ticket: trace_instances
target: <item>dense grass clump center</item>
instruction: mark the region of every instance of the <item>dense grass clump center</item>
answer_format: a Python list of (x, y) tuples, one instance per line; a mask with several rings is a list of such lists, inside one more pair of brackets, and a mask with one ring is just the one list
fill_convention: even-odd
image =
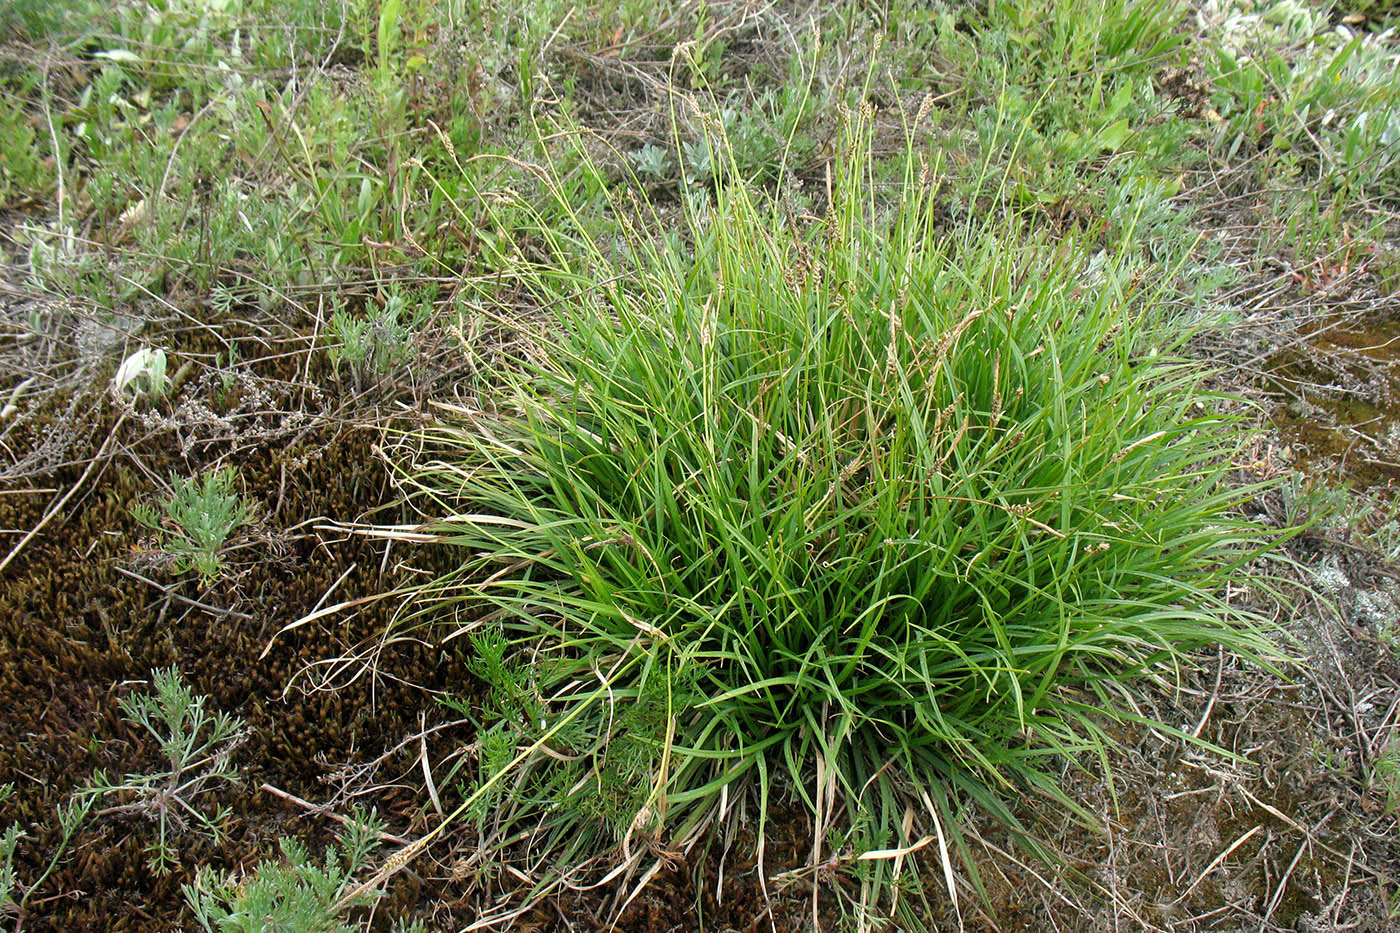
[(490, 686), (473, 805), (483, 827), (526, 827), (559, 873), (616, 843), (621, 854), (685, 851), (717, 824), (766, 812), (777, 794), (810, 809), (827, 843), (869, 848), (908, 845), (925, 830), (956, 841), (956, 801), (971, 798), (998, 810), (1012, 787), (1059, 793), (1042, 764), (1096, 745), (1103, 716), (1122, 704), (1116, 685), (1208, 643), (1260, 649), (1244, 618), (1216, 596), (1227, 576), (1260, 548), (1257, 532), (1231, 516), (1240, 494), (1222, 485), (1231, 420), (1198, 392), (1198, 371), (1157, 351), (1150, 296), (1116, 258), (1048, 244), (1014, 225), (944, 228), (913, 156), (890, 204), (870, 180), (871, 160), (857, 144), (833, 171), (831, 200), (808, 217), (735, 183), (690, 215), (685, 240), (636, 234), (621, 245), (543, 230), (556, 255), (519, 278), (559, 318), (527, 368), (499, 374), (506, 387), (436, 433), (410, 475), (441, 516), (435, 527), (464, 548), (464, 568), (429, 590), (474, 637), (478, 672)]

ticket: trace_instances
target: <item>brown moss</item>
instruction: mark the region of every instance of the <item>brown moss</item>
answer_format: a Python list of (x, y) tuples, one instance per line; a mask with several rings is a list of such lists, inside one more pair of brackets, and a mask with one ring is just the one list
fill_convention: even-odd
[[(195, 691), (210, 695), (214, 706), (247, 719), (253, 738), (239, 751), (246, 783), (219, 801), (233, 806), (235, 831), (219, 847), (193, 833), (178, 839), (183, 866), (167, 878), (152, 874), (146, 863), (155, 824), (139, 819), (89, 819), (64, 863), (32, 900), (26, 930), (148, 930), (179, 925), (184, 905), (179, 888), (200, 864), (245, 865), (274, 852), (276, 835), (289, 831), (322, 845), (335, 824), (309, 817), (257, 788), (262, 781), (315, 801), (332, 793), (322, 782), (336, 765), (395, 744), (418, 729), (425, 696), (396, 678), (437, 689), (459, 686), (462, 666), (420, 645), (383, 655), (386, 678), (364, 678), (333, 691), (283, 697), (283, 689), (307, 660), (342, 655), (385, 628), (394, 605), (376, 602), (354, 618), (330, 620), (279, 640), (265, 658), (258, 658), (274, 631), (308, 612), (352, 563), (358, 566), (340, 583), (339, 599), (376, 593), (395, 582), (379, 577), (380, 553), (373, 543), (358, 538), (327, 549), (312, 534), (278, 535), (278, 530), (324, 514), (350, 520), (388, 499), (384, 470), (373, 452), (374, 432), (326, 424), (308, 429), (283, 445), (264, 443), (235, 456), (244, 489), (266, 516), (277, 508), (275, 523), (208, 593), (198, 592), (191, 581), (156, 580), (185, 596), (248, 615), (209, 614), (117, 571), (132, 564), (145, 532), (131, 517), (130, 505), (149, 489), (143, 476), (198, 469), (174, 444), (161, 444), (131, 420), (122, 426), (119, 447), (132, 451), (93, 473), (86, 486), (9, 567), (0, 586), (0, 688), (10, 709), (0, 720), (0, 781), (15, 782), (16, 795), (0, 812), (0, 822), (18, 821), (32, 836), (23, 842), (17, 866), (22, 880), (37, 877), (57, 841), (52, 812), (97, 766), (120, 772), (156, 767), (154, 744), (123, 721), (115, 701), (130, 681), (144, 681), (153, 667), (179, 663)], [(0, 495), (0, 522), (11, 528), (33, 528), (50, 502), (50, 496)], [(413, 794), (382, 794), (373, 802), (401, 827), (417, 815)], [(91, 456), (116, 420), (111, 406), (94, 411), (86, 455)], [(44, 477), (48, 485), (64, 490), (76, 482), (84, 466), (80, 462)], [(210, 462), (234, 444), (211, 443), (200, 458)]]

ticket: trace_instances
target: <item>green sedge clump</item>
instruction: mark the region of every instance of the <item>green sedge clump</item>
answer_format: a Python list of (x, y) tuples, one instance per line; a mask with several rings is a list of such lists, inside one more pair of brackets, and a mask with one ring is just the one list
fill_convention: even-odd
[(809, 810), (815, 825), (814, 860), (881, 849), (901, 856), (868, 859), (870, 908), (917, 862), (972, 871), (958, 823), (968, 800), (1016, 826), (1012, 798), (1027, 791), (1049, 795), (1090, 820), (1054, 777), (1065, 758), (1104, 748), (1106, 721), (1143, 721), (1122, 696), (1123, 685), (1210, 644), (1258, 657), (1269, 649), (1249, 616), (1219, 596), (1227, 580), (1266, 546), (1260, 530), (1236, 516), (1246, 491), (1224, 482), (1240, 424), (1201, 391), (1199, 369), (1170, 355), (1174, 332), (1127, 261), (1040, 238), (1012, 220), (947, 229), (928, 170), (911, 146), (895, 183), (878, 186), (866, 131), (850, 127), (821, 202), (795, 214), (792, 190), (764, 195), (728, 172), (706, 202), (692, 198), (680, 237), (635, 229), (608, 242), (552, 222), (529, 232), (546, 246), (547, 262), (515, 262), (510, 294), (527, 293), (553, 316), (526, 362), (496, 372), (499, 387), (417, 441), (404, 473), (433, 531), (462, 550), (461, 569), (419, 590), (415, 619), (471, 631), (487, 693), (477, 787), (462, 806), (500, 859), (529, 837), (534, 894), (632, 862), (652, 864), (756, 824), (760, 859), (768, 812), (779, 797)]

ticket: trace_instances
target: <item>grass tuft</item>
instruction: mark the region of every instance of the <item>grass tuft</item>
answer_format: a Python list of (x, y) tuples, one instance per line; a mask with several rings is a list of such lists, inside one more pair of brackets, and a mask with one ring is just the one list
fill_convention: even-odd
[(554, 315), (529, 362), (497, 373), (504, 387), (426, 437), (422, 455), (404, 469), (433, 528), (462, 549), (462, 568), (419, 591), (419, 616), (469, 630), (489, 693), (478, 750), (478, 784), (463, 810), (499, 848), (528, 836), (535, 894), (624, 862), (664, 862), (754, 817), (761, 861), (766, 815), (780, 798), (807, 809), (816, 824), (813, 863), (868, 854), (870, 908), (893, 893), (898, 867), (929, 857), (973, 873), (959, 824), (967, 800), (1017, 826), (1010, 799), (1029, 790), (1093, 818), (1061, 790), (1053, 771), (1067, 759), (1101, 761), (1108, 721), (1143, 723), (1121, 692), (1129, 680), (1186, 663), (1192, 650), (1217, 643), (1254, 658), (1269, 651), (1251, 616), (1218, 594), (1267, 541), (1235, 511), (1254, 491), (1224, 484), (1238, 423), (1228, 402), (1202, 393), (1198, 368), (1170, 356), (1177, 335), (1152, 312), (1154, 296), (1126, 260), (1043, 239), (1013, 222), (942, 228), (933, 168), (910, 151), (892, 193), (878, 186), (866, 131), (847, 128), (818, 217), (794, 215), (790, 189), (770, 198), (736, 182), (716, 186), (709, 205), (692, 201), (681, 236), (633, 231), (618, 243), (541, 223), (546, 260), (517, 268), (512, 282)]

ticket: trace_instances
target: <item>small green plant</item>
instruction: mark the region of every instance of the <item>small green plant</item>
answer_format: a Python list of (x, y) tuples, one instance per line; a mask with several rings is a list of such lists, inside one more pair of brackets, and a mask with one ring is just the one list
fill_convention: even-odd
[(1285, 524), (1291, 526), (1315, 525), (1330, 531), (1340, 530), (1348, 523), (1348, 517), (1355, 514), (1352, 494), (1348, 489), (1335, 487), (1319, 481), (1300, 471), (1293, 471), (1279, 487), (1283, 505), (1283, 519)]
[(670, 179), (673, 169), (673, 164), (669, 153), (664, 149), (653, 144), (648, 143), (640, 149), (629, 154), (638, 171), (658, 181)]
[(1310, 751), (1316, 763), (1327, 771), (1335, 773), (1345, 773), (1349, 767), (1346, 756), (1340, 752), (1329, 742), (1322, 739), (1313, 739), (1310, 745)]
[(279, 840), (282, 858), (261, 861), (245, 876), (201, 868), (193, 883), (183, 886), (184, 895), (201, 929), (209, 933), (264, 933), (271, 930), (292, 933), (352, 933), (356, 929), (342, 920), (346, 909), (372, 904), (383, 892), (373, 889), (347, 898), (354, 886), (353, 876), (366, 866), (378, 843), (382, 825), (375, 815), (358, 812), (352, 817), (337, 843), (328, 847), (321, 863), (314, 861), (304, 845), (293, 837)]
[(19, 87), (9, 87), (9, 82), (0, 77), (0, 100), (4, 100), (5, 106), (0, 108), (0, 206), (7, 207), (25, 198), (44, 194), (52, 185), (52, 172), (45, 169), (43, 161), (46, 146), (40, 142), (39, 135), (32, 123), (33, 114), (15, 100), (9, 99), (17, 95), (29, 96), (36, 93), (35, 80), (30, 76), (21, 76)]
[(216, 369), (219, 374), (219, 383), (215, 390), (215, 398), (219, 405), (223, 405), (227, 399), (229, 394), (238, 382), (238, 368), (240, 361), (240, 353), (237, 341), (231, 341), (226, 351), (220, 351), (216, 359)]
[(243, 720), (222, 712), (212, 713), (207, 709), (208, 697), (194, 694), (175, 667), (152, 672), (153, 693), (140, 693), (121, 699), (120, 705), (128, 721), (139, 726), (158, 743), (167, 767), (152, 773), (130, 773), (118, 780), (109, 779), (103, 770), (96, 771), (78, 796), (89, 803), (97, 799), (116, 798), (120, 801), (105, 808), (97, 815), (142, 814), (158, 823), (158, 838), (148, 847), (153, 871), (167, 873), (179, 863), (173, 837), (192, 828), (220, 840), (232, 813), (226, 805), (210, 809), (199, 800), (239, 777), (231, 755), (248, 737)]
[[(0, 835), (0, 914), (7, 914), (17, 911), (18, 905), (14, 898), (18, 885), (13, 865), (14, 856), (20, 839), (25, 835), (18, 825), (10, 825)], [(0, 786), (0, 803), (7, 802), (14, 794), (14, 785), (8, 783)]]
[(119, 367), (112, 383), (119, 394), (129, 390), (139, 397), (162, 398), (169, 391), (170, 381), (167, 375), (167, 357), (165, 351), (160, 349), (141, 348), (127, 357)]
[(753, 183), (769, 180), (775, 176), (781, 164), (793, 156), (795, 147), (788, 145), (807, 108), (806, 88), (789, 93), (781, 99), (766, 93), (751, 106), (723, 106), (712, 112), (698, 112), (693, 115), (697, 124), (695, 138), (682, 140), (679, 145), (684, 169), (683, 178), (687, 186), (705, 185), (722, 176), (732, 175)]
[[(30, 884), (23, 884), (14, 869), (14, 858), (21, 840), (28, 835), (17, 825), (11, 825), (0, 833), (0, 917), (8, 916), (16, 918), (16, 929), (22, 928), (28, 903), (34, 892), (38, 890), (61, 861), (78, 830), (86, 819), (92, 807), (92, 800), (80, 797), (56, 808), (60, 830), (60, 837), (39, 877)], [(0, 785), (0, 802), (7, 800), (14, 794), (13, 784)]]
[(682, 144), (683, 159), (685, 167), (684, 180), (689, 187), (708, 183), (714, 173), (711, 146), (705, 139), (686, 141)]
[(1369, 542), (1388, 564), (1400, 560), (1400, 504), (1392, 502), (1384, 505), (1376, 504), (1368, 516), (1370, 528)]
[(149, 505), (133, 506), (132, 513), (138, 522), (161, 534), (161, 549), (172, 558), (177, 573), (198, 572), (203, 585), (208, 586), (219, 576), (223, 566), (222, 552), (231, 535), (251, 518), (251, 509), (234, 489), (236, 474), (232, 467), (208, 470), (202, 477), (186, 478), (171, 474), (172, 496), (159, 509)]
[(1372, 781), (1385, 795), (1387, 813), (1393, 814), (1400, 810), (1400, 744), (1392, 739), (1383, 752), (1372, 761), (1371, 775)]
[(211, 288), (208, 301), (210, 307), (217, 315), (222, 316), (230, 314), (239, 304), (248, 300), (247, 294), (223, 284), (217, 284)]
[(363, 365), (370, 353), (369, 322), (351, 314), (343, 308), (336, 308), (329, 323), (330, 341), (327, 351), (332, 364), (338, 369), (341, 363), (345, 362), (353, 368)]
[(430, 315), (431, 305), (424, 300), (411, 307), (408, 297), (396, 290), (380, 305), (371, 309), (365, 317), (358, 317), (339, 307), (334, 313), (329, 324), (331, 341), (327, 351), (331, 361), (337, 368), (343, 360), (354, 369), (367, 368), (380, 375), (388, 374), (411, 357), (414, 351), (414, 336)]

